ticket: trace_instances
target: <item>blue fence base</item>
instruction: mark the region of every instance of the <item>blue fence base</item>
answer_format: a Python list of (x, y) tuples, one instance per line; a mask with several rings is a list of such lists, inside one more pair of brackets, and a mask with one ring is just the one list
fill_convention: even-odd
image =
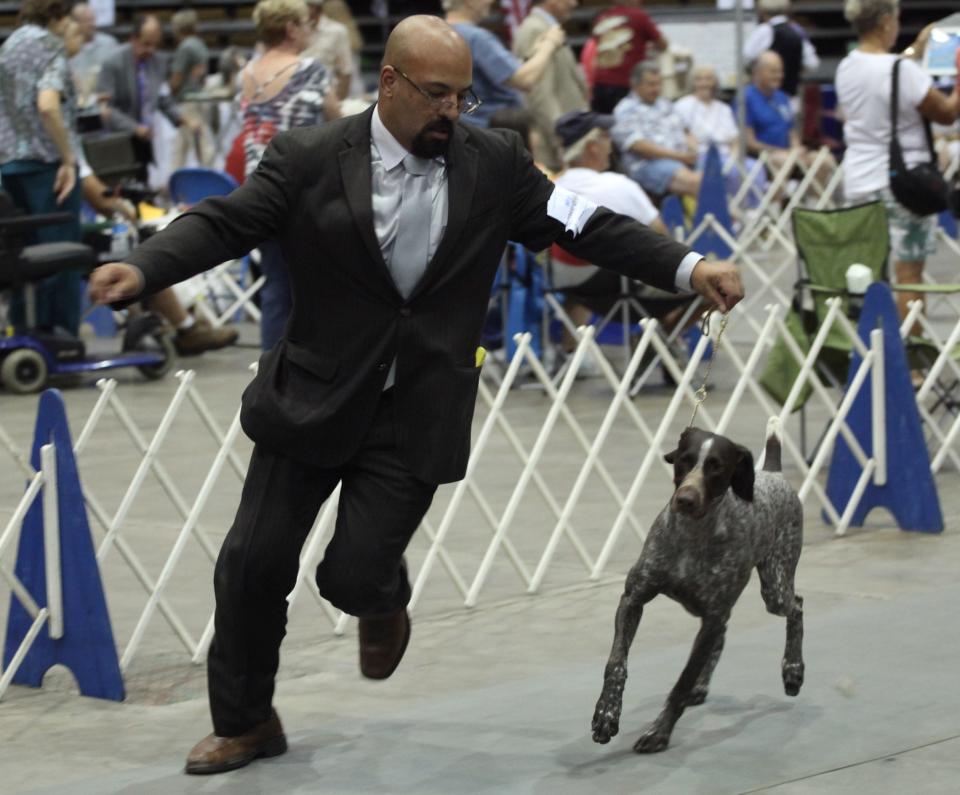
[[(890, 288), (884, 283), (873, 283), (867, 291), (858, 327), (859, 336), (869, 348), (871, 331), (880, 327), (883, 332), (885, 383), (887, 400), (885, 413), (886, 421), (887, 477), (885, 486), (868, 484), (851, 521), (851, 526), (862, 526), (867, 514), (876, 507), (886, 507), (902, 530), (938, 533), (943, 531), (943, 519), (911, 380), (906, 354), (899, 333), (899, 318)], [(826, 492), (833, 505), (842, 511), (847, 504), (863, 470), (842, 436), (838, 436), (829, 472)], [(871, 397), (872, 371), (861, 388), (847, 417), (847, 423), (868, 457), (873, 456)], [(855, 352), (849, 370), (847, 387), (862, 363), (862, 357)]]
[[(12, 680), (16, 684), (39, 687), (47, 671), (54, 665), (63, 665), (71, 671), (82, 695), (120, 701), (124, 699), (125, 693), (114, 640), (87, 517), (62, 396), (57, 390), (46, 390), (40, 400), (31, 460), (34, 469), (40, 470), (40, 447), (52, 442), (56, 450), (62, 596), (64, 633), (60, 639), (52, 639), (46, 626), (41, 629)], [(38, 495), (26, 515), (21, 529), (15, 573), (40, 608), (47, 606), (42, 497)], [(14, 654), (34, 621), (14, 595), (9, 609), (4, 650), (4, 667), (9, 666)]]

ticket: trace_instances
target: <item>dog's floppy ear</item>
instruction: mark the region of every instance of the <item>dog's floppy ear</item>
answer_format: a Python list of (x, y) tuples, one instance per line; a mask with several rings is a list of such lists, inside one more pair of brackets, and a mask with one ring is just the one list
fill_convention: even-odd
[(750, 451), (744, 446), (736, 445), (736, 451), (739, 457), (731, 481), (731, 487), (735, 495), (748, 502), (753, 502), (755, 474), (753, 457)]
[(673, 464), (676, 460), (680, 453), (680, 448), (684, 446), (685, 441), (688, 440), (692, 430), (692, 428), (687, 428), (682, 431), (679, 441), (678, 447), (664, 456), (664, 460), (669, 464)]

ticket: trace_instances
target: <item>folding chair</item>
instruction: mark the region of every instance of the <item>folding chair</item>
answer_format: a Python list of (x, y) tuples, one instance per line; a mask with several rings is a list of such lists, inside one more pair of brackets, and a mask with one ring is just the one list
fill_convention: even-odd
[[(618, 346), (621, 351), (624, 370), (628, 366), (633, 350), (633, 342), (643, 333), (638, 321), (644, 318), (655, 317), (661, 318), (670, 311), (686, 304), (683, 312), (669, 333), (663, 335), (666, 343), (680, 351), (680, 347), (674, 345), (701, 302), (696, 296), (680, 297), (649, 287), (649, 295), (638, 294), (628, 278), (620, 277), (614, 289), (597, 291), (581, 284), (564, 286), (556, 284), (556, 266), (581, 267), (589, 264), (555, 244), (549, 250), (544, 266), (544, 339), (553, 344), (556, 358), (562, 361), (566, 358), (560, 348), (558, 332), (565, 328), (576, 338), (576, 326), (564, 307), (564, 298), (570, 298), (585, 306), (593, 312), (590, 323), (595, 329), (597, 343)], [(633, 390), (634, 394), (644, 385), (658, 362), (658, 356), (652, 352), (650, 360), (644, 363)], [(555, 377), (561, 377), (565, 368), (563, 364)]]
[(169, 188), (172, 201), (177, 204), (192, 205), (212, 196), (222, 196), (228, 194), (238, 187), (237, 181), (227, 173), (213, 169), (196, 167), (178, 169), (171, 174), (169, 181)]
[[(802, 351), (809, 352), (811, 342), (827, 312), (827, 299), (836, 295), (842, 299), (844, 314), (854, 321), (858, 316), (857, 297), (847, 293), (846, 272), (850, 264), (859, 263), (870, 268), (874, 281), (889, 281), (887, 269), (890, 247), (886, 210), (881, 201), (866, 204), (835, 210), (796, 209), (793, 214), (793, 231), (798, 253), (799, 278), (792, 306), (786, 321), (787, 328)], [(800, 366), (789, 352), (785, 340), (777, 338), (759, 382), (771, 396), (783, 403), (800, 371)], [(840, 387), (845, 382), (852, 349), (852, 341), (835, 325), (829, 331), (815, 370), (825, 383)], [(941, 348), (929, 339), (907, 334), (904, 343), (911, 368), (928, 371), (941, 355)], [(957, 413), (957, 401), (952, 396), (957, 385), (945, 379), (930, 386), (938, 400), (937, 406)], [(893, 285), (893, 289), (915, 293), (956, 292), (960, 285)], [(802, 409), (812, 390), (812, 386), (806, 385), (795, 408)], [(805, 449), (805, 414), (801, 412), (801, 431)]]
[[(809, 352), (813, 338), (827, 312), (827, 299), (836, 296), (842, 298), (844, 314), (854, 320), (857, 314), (856, 303), (847, 292), (846, 271), (851, 264), (860, 263), (870, 268), (874, 281), (887, 280), (887, 265), (890, 249), (886, 212), (881, 201), (837, 210), (796, 209), (793, 214), (793, 231), (798, 253), (798, 279), (792, 305), (786, 320), (787, 328), (802, 351)], [(770, 352), (759, 383), (775, 399), (783, 405), (802, 367), (790, 352), (785, 340), (779, 336)], [(852, 342), (838, 327), (831, 327), (816, 367), (818, 375), (828, 384), (839, 386), (844, 383), (852, 351)], [(813, 389), (806, 383), (794, 408), (802, 410)], [(805, 413), (801, 412), (802, 450), (806, 454)]]

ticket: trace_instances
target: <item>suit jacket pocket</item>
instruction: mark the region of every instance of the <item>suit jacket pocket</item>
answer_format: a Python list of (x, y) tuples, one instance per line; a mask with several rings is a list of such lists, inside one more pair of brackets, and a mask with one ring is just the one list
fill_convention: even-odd
[(300, 345), (287, 340), (284, 344), (284, 350), (286, 359), (301, 368), (307, 371), (322, 381), (332, 381), (336, 374), (340, 363), (335, 357), (328, 354), (323, 354), (312, 351)]

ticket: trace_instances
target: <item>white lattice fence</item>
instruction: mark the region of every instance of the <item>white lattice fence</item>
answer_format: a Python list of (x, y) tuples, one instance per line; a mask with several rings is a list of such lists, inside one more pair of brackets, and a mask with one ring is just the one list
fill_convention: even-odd
[[(602, 354), (590, 328), (584, 328), (563, 379), (555, 385), (523, 335), (500, 383), (481, 381), (473, 451), (465, 480), (443, 489), (408, 550), (414, 611), (448, 610), (621, 573), (637, 555), (651, 521), (669, 496), (671, 473), (663, 458), (691, 417), (708, 337), (702, 337), (685, 364), (676, 360), (658, 332), (656, 321), (647, 321), (627, 369), (619, 375)], [(101, 381), (99, 396), (75, 444), (105, 584), (114, 617), (123, 669), (156, 652), (198, 663), (204, 659), (212, 636), (211, 574), (218, 547), (238, 497), (248, 443), (241, 437), (237, 407), (212, 411), (193, 373), (185, 372), (157, 418), (147, 422), (140, 416), (136, 388)], [(869, 373), (874, 390), (883, 390), (880, 339), (865, 347), (834, 299), (808, 354), (799, 350), (786, 330), (782, 305), (766, 307), (753, 342), (744, 347), (727, 334), (716, 344), (714, 371), (722, 381), (697, 414), (697, 425), (720, 432), (729, 431), (735, 416), (750, 415), (750, 438), (740, 438), (759, 453), (766, 416), (779, 414), (784, 432), (785, 462), (811, 516), (822, 508), (842, 534), (865, 484), (884, 475), (884, 455), (868, 458), (845, 422), (848, 410)], [(342, 633), (348, 620), (318, 595), (313, 574), (333, 527), (337, 491), (321, 511), (302, 552), (300, 575), (289, 600), (292, 614), (315, 602), (335, 633)], [(47, 619), (9, 571), (18, 526), (44, 475), (34, 472), (2, 426), (0, 444), (31, 482), (0, 537), (0, 570), (12, 594), (34, 615), (37, 632)], [(850, 390), (840, 402), (814, 375), (814, 363), (830, 329), (837, 327), (864, 357)], [(784, 407), (772, 403), (755, 376), (776, 336), (783, 334), (801, 369)], [(848, 505), (833, 506), (821, 485), (834, 440), (841, 434), (864, 469), (860, 485)], [(811, 384), (815, 408), (826, 424), (824, 443), (810, 464), (801, 455), (793, 407), (805, 384)], [(630, 397), (630, 389), (646, 353), (652, 346), (679, 385), (672, 391)], [(580, 366), (589, 355), (601, 364), (602, 378), (578, 382)], [(120, 456), (120, 439), (125, 441), (130, 467), (106, 468), (100, 455)], [(941, 433), (939, 455), (949, 456), (960, 429), (956, 424)], [(136, 511), (147, 489), (152, 489), (156, 525)], [(114, 583), (133, 579), (141, 596), (113, 596)], [(96, 435), (106, 433), (112, 420), (110, 450), (96, 449)], [(539, 386), (537, 390), (514, 389), (521, 377)], [(747, 323), (739, 307), (731, 316), (732, 327)], [(0, 693), (12, 675), (13, 666), (0, 678)], [(944, 345), (960, 337), (960, 324)], [(872, 449), (882, 451), (885, 445), (874, 439)]]

